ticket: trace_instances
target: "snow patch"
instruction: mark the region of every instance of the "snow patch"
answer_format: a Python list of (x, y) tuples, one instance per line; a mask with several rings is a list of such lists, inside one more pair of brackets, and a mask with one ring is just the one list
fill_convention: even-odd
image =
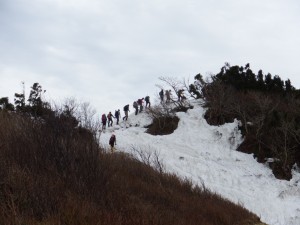
[(135, 116), (134, 114), (129, 115), (128, 121), (121, 121), (120, 126), (116, 126), (102, 134), (100, 142), (104, 147), (108, 147), (108, 141), (112, 132), (116, 133), (117, 141), (117, 151), (124, 151), (130, 153), (133, 146), (149, 154), (157, 153), (163, 163), (166, 171), (174, 173), (183, 178), (187, 178), (196, 184), (201, 185), (204, 183), (205, 187), (236, 203), (240, 204), (260, 217), (262, 221), (270, 225), (300, 225), (300, 177), (299, 168), (295, 166), (293, 173), (293, 178), (289, 181), (278, 180), (274, 176), (268, 165), (258, 163), (254, 158), (252, 154), (247, 154), (236, 151), (237, 147), (243, 142), (242, 136), (238, 128), (240, 122), (236, 120), (232, 123), (228, 123), (221, 126), (212, 126), (208, 124), (204, 118), (205, 111), (199, 103), (194, 105), (195, 107), (185, 112), (180, 112), (176, 114), (180, 120), (177, 128), (172, 134), (161, 136), (159, 135), (155, 136), (145, 133), (146, 130), (144, 126), (151, 124), (151, 120), (145, 113), (141, 113)]

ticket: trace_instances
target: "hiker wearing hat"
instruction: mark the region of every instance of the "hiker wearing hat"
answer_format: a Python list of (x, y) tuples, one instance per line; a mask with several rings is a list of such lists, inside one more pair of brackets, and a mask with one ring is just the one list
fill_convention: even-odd
[(114, 145), (116, 145), (116, 138), (115, 134), (112, 134), (109, 141), (109, 145), (111, 146), (111, 153), (114, 153), (115, 150)]

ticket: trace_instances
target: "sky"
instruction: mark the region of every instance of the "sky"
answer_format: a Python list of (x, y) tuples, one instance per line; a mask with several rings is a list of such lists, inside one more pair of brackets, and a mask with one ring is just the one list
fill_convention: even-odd
[(27, 97), (33, 83), (38, 82), (46, 92), (44, 97), (47, 101), (62, 102), (68, 98), (74, 98), (81, 102), (89, 102), (99, 113), (113, 111), (149, 94), (153, 101), (160, 89), (156, 85), (160, 84), (159, 77), (170, 77), (193, 80), (194, 75), (200, 73), (205, 77), (219, 72), (225, 62), (242, 66), (248, 63), (256, 74), (261, 68), (265, 74), (278, 75), (285, 80), (290, 79), (293, 86), (300, 89), (300, 68), (298, 62), (300, 55), (300, 2), (296, 0), (255, 0), (249, 1), (225, 0), (221, 1), (213, 0), (208, 1), (198, 0), (105, 0), (0, 0), (0, 97), (8, 97), (12, 103), (14, 93), (22, 93), (22, 82), (25, 82), (25, 92)]
[(176, 113), (180, 120), (177, 128), (171, 135), (160, 135), (154, 136), (144, 132), (147, 130), (143, 126), (151, 124), (151, 120), (146, 113), (139, 113), (136, 117), (133, 113), (129, 115), (128, 121), (121, 121), (120, 125), (115, 124), (111, 127), (107, 128), (105, 132), (100, 135), (100, 143), (109, 150), (108, 141), (113, 132), (116, 136), (116, 150), (114, 154), (120, 152), (126, 152), (131, 154), (142, 160), (141, 156), (153, 163), (158, 159), (165, 171), (177, 175), (181, 178), (190, 180), (195, 185), (204, 186), (211, 191), (216, 193), (229, 200), (244, 207), (259, 216), (261, 221), (269, 225), (300, 225), (300, 168), (293, 170), (293, 178), (289, 181), (276, 179), (268, 165), (259, 163), (254, 159), (253, 155), (236, 151), (237, 147), (243, 140), (238, 127), (239, 122), (237, 121), (219, 126), (210, 126), (204, 118), (205, 110), (196, 102), (192, 102), (194, 109), (187, 110), (187, 113), (182, 112)]

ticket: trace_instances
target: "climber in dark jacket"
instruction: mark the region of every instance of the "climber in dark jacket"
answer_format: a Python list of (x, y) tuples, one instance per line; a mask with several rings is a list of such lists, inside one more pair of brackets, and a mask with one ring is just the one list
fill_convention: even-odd
[(111, 146), (111, 153), (114, 153), (115, 150), (114, 145), (116, 145), (116, 138), (115, 134), (112, 134), (109, 141), (109, 145)]

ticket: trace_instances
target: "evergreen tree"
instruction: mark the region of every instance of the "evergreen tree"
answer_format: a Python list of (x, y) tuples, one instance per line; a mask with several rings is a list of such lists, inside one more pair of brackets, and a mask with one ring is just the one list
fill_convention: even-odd
[(265, 74), (265, 83), (267, 91), (271, 91), (273, 88), (273, 83), (272, 76), (269, 72), (266, 76)]
[(189, 91), (191, 94), (197, 96), (194, 98), (198, 99), (202, 97), (201, 93), (200, 92), (200, 91), (204, 85), (205, 83), (201, 74), (200, 73), (198, 74), (194, 77), (195, 81), (194, 84), (190, 84), (189, 87)]
[(265, 85), (264, 80), (263, 71), (261, 70), (259, 70), (257, 76), (257, 86), (256, 84), (257, 89), (263, 91), (265, 89)]
[(291, 81), (289, 79), (285, 81), (285, 91), (288, 93), (295, 90), (295, 88), (291, 85)]
[(275, 75), (273, 79), (273, 90), (279, 92), (283, 92), (284, 88), (284, 83), (278, 75)]
[(48, 104), (43, 102), (42, 99), (42, 93), (46, 91), (44, 90), (43, 92), (42, 87), (39, 83), (34, 83), (32, 87), (31, 88), (30, 94), (28, 100), (27, 100), (29, 103), (28, 109), (31, 114), (35, 117), (40, 116), (42, 116), (44, 112), (48, 105)]
[(14, 105), (10, 103), (8, 97), (4, 97), (0, 98), (0, 108), (3, 110), (14, 111)]
[(39, 83), (34, 83), (32, 87), (31, 88), (30, 96), (29, 97), (27, 101), (29, 102), (30, 106), (37, 106), (42, 104), (41, 96), (42, 90), (41, 84), (40, 86)]
[(15, 97), (14, 100), (15, 106), (17, 111), (24, 112), (25, 108), (25, 98), (24, 94), (21, 94), (15, 93)]
[(202, 85), (206, 84), (205, 83), (203, 79), (203, 77), (200, 73), (198, 74), (193, 78), (200, 83)]
[(245, 83), (246, 81), (245, 87), (247, 87), (249, 89), (255, 89), (256, 87), (256, 83), (257, 83), (255, 74), (254, 74), (250, 68), (250, 66), (251, 65), (247, 64), (249, 66), (246, 66), (245, 79)]

